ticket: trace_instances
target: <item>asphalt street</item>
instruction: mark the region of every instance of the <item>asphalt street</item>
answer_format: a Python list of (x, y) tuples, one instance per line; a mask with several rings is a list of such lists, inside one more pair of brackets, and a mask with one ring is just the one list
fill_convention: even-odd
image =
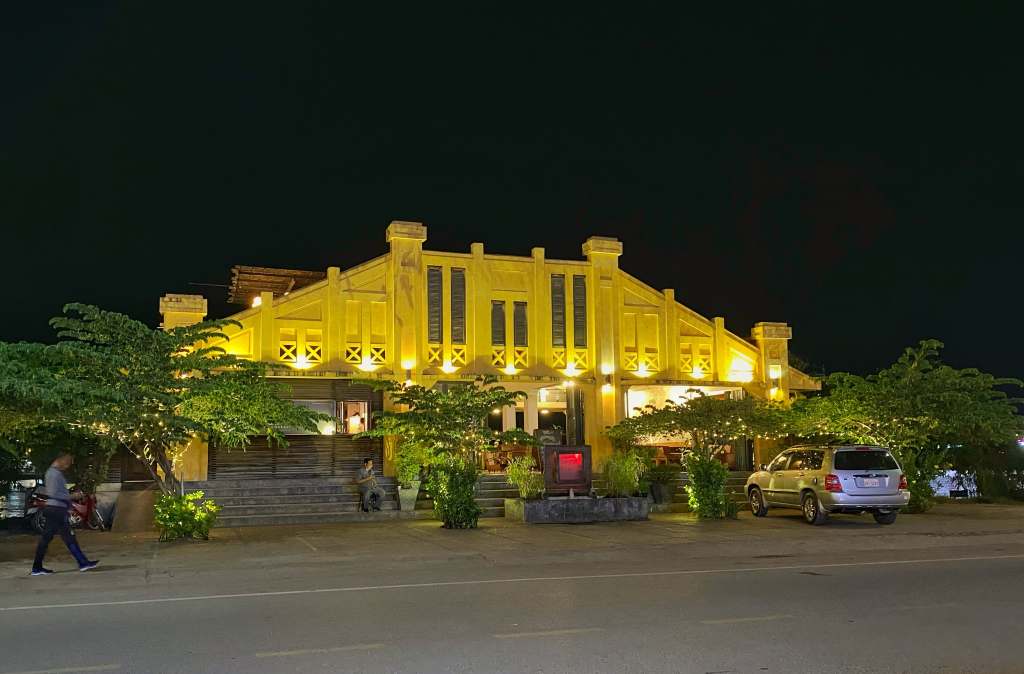
[(30, 539), (0, 540), (0, 674), (36, 672), (713, 672), (1024, 672), (1024, 640), (1020, 638), (1024, 601), (1024, 507), (947, 506), (932, 515), (902, 518), (892, 527), (878, 527), (868, 518), (836, 518), (831, 525), (813, 529), (789, 514), (732, 522), (698, 523), (683, 515), (659, 516), (649, 522), (594, 526), (518, 526), (485, 520), (480, 531), (444, 532), (431, 522), (221, 531), (210, 543), (158, 544), (150, 539), (103, 534), (84, 534), (82, 545), (105, 561), (97, 572), (77, 573), (56, 546), (52, 565), (66, 571), (45, 579), (25, 576)]

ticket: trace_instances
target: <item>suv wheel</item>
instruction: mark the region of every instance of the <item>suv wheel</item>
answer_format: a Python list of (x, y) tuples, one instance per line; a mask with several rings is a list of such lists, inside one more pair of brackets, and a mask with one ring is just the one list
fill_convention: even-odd
[(894, 512), (874, 512), (873, 517), (878, 524), (885, 525), (892, 525), (896, 520), (898, 512), (892, 511)]
[(804, 518), (807, 523), (813, 525), (819, 525), (824, 523), (827, 519), (827, 515), (823, 510), (816, 495), (809, 491), (804, 493), (802, 498), (801, 507)]
[(750, 491), (749, 496), (749, 505), (754, 516), (759, 517), (763, 517), (767, 515), (768, 510), (765, 504), (761, 490), (754, 486)]

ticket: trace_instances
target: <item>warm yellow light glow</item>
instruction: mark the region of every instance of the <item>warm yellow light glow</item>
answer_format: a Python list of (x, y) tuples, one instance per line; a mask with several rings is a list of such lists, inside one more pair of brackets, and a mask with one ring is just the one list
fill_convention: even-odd
[(451, 361), (445, 360), (441, 367), (442, 372), (449, 374), (456, 372), (458, 368), (452, 365)]
[(333, 422), (327, 422), (320, 425), (319, 430), (321, 434), (327, 436), (334, 435), (336, 431), (336, 424)]
[(305, 355), (298, 355), (293, 365), (297, 369), (307, 369), (311, 367), (311, 364), (308, 359)]
[(539, 401), (541, 402), (545, 402), (547, 401), (547, 397), (548, 395), (546, 389), (541, 389), (539, 393)]
[(648, 377), (652, 373), (648, 369), (646, 363), (640, 363), (636, 372), (636, 375), (640, 377)]
[(260, 296), (255, 296), (252, 301), (252, 305), (251, 303), (252, 308), (260, 307), (262, 304), (262, 297)]
[(545, 415), (549, 414), (551, 412), (547, 409), (543, 409), (539, 410), (539, 412), (540, 414)]
[(411, 359), (405, 359), (401, 361), (401, 365), (402, 369), (407, 370), (412, 370), (415, 366), (415, 360)]
[(578, 375), (579, 371), (576, 366), (575, 362), (571, 362), (563, 371), (567, 377), (574, 377)]
[(567, 388), (570, 387), (574, 386), (575, 382), (570, 379), (568, 379), (563, 382), (563, 386)]
[(699, 366), (693, 366), (691, 372), (691, 376), (695, 379), (702, 379), (705, 374), (703, 369)]
[(602, 393), (607, 394), (613, 393), (614, 389), (613, 385), (609, 383), (604, 383), (601, 388)]
[(601, 368), (601, 373), (606, 376), (610, 375), (614, 373), (614, 366), (610, 364), (603, 364)]
[(782, 376), (782, 366), (777, 364), (769, 365), (769, 375), (771, 379), (780, 379)]
[(769, 396), (772, 398), (778, 397), (779, 389), (778, 387), (772, 387), (769, 392)]
[(364, 356), (361, 363), (357, 367), (361, 370), (365, 372), (371, 372), (377, 369), (377, 365), (374, 364), (369, 356)]
[(517, 372), (516, 368), (509, 364), (503, 370), (503, 372), (507, 375), (511, 376), (516, 374)]
[(753, 379), (753, 372), (746, 370), (732, 370), (729, 374), (730, 381), (743, 382), (751, 382)]
[(404, 383), (404, 384), (406, 387), (410, 387), (414, 385), (414, 381), (411, 379), (407, 379)]
[(500, 414), (501, 410), (498, 408), (494, 408), (491, 413), (494, 414)]

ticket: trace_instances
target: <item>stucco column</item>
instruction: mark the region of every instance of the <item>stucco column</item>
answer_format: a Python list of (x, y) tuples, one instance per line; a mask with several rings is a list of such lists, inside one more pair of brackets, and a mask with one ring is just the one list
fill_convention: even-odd
[(527, 397), (524, 402), (524, 431), (532, 435), (539, 425), (538, 408), (538, 394), (536, 389), (527, 391)]
[(779, 401), (788, 401), (789, 384), (788, 365), (788, 342), (792, 335), (792, 330), (786, 323), (760, 322), (755, 324), (751, 332), (752, 340), (758, 345), (760, 380), (766, 393), (771, 399)]
[(393, 368), (400, 368), (401, 361), (414, 361), (420, 369), (425, 363), (425, 348), (420, 335), (422, 329), (420, 296), (423, 292), (424, 279), (422, 257), (422, 245), (427, 237), (427, 228), (420, 223), (412, 222), (394, 221), (388, 226), (386, 239), (390, 246), (386, 284), (390, 317), (391, 330), (389, 335), (387, 360), (391, 363)]
[(516, 429), (516, 407), (510, 405), (501, 409), (502, 421), (502, 427), (503, 431), (510, 431)]
[[(594, 470), (599, 471), (612, 450), (611, 444), (604, 433), (604, 428), (615, 424), (623, 407), (619, 355), (621, 347), (620, 324), (621, 284), (618, 265), (618, 259), (623, 251), (622, 243), (613, 238), (591, 237), (583, 244), (583, 253), (591, 264), (588, 279), (588, 319), (592, 326), (594, 363), (592, 369), (595, 384), (586, 386), (590, 394), (585, 396), (585, 442), (591, 445)], [(610, 379), (609, 387), (603, 387), (606, 377)]]

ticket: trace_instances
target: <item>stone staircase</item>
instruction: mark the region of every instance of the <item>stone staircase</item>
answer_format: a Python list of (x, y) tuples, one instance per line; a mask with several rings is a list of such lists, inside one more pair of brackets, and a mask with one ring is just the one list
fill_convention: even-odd
[(379, 512), (363, 513), (359, 506), (360, 495), (352, 478), (270, 479), (223, 479), (185, 483), (186, 491), (201, 490), (221, 507), (215, 527), (227, 527), (288, 524), (309, 524), (343, 522), (376, 521), (413, 517), (416, 513), (402, 513), (398, 508), (395, 478), (379, 477), (377, 482), (386, 492)]
[[(484, 473), (478, 480), (475, 500), (483, 511), (480, 517), (504, 517), (504, 498), (516, 498), (519, 494), (517, 488), (507, 483), (505, 474), (494, 474)], [(433, 507), (432, 500), (422, 487), (416, 505), (417, 511), (430, 511)]]

